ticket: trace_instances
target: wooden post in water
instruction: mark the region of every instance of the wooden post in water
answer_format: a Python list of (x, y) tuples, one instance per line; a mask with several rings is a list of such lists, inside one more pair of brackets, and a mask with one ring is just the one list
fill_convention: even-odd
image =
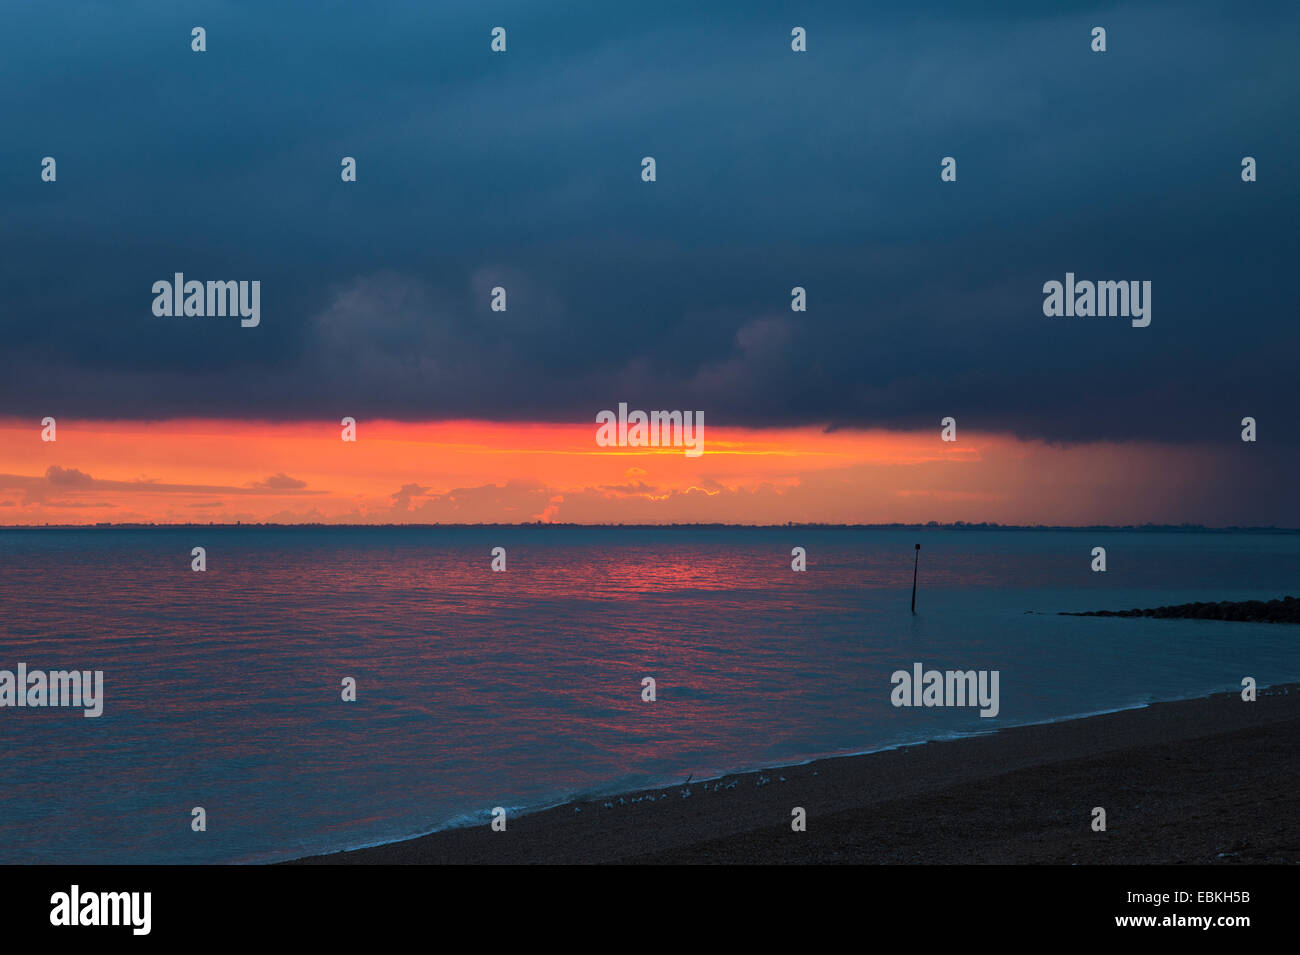
[(914, 564), (914, 574), (912, 598), (911, 611), (915, 616), (916, 593), (917, 585), (917, 570), (919, 563), (919, 557), (920, 543), (915, 545), (916, 554)]

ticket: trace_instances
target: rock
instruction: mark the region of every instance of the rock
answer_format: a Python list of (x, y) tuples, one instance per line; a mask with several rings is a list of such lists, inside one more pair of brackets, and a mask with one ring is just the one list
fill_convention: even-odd
[(1279, 599), (1264, 601), (1255, 600), (1235, 602), (1225, 601), (1213, 602), (1201, 602), (1152, 608), (1115, 611), (1062, 612), (1058, 615), (1117, 617), (1149, 617), (1171, 619), (1202, 619), (1250, 622), (1285, 623), (1295, 624), (1300, 622), (1300, 600), (1292, 595)]

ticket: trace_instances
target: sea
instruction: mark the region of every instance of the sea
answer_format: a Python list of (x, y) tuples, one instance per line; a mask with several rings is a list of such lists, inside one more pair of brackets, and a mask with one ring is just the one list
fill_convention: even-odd
[[(781, 527), (596, 527), (531, 525), (455, 527), (193, 527), (0, 530), (0, 669), (103, 671), (103, 714), (89, 719), (77, 708), (0, 708), (0, 863), (262, 863), (394, 841), (454, 826), (487, 824), (495, 806), (516, 814), (585, 798), (968, 735), (1240, 689), (1245, 676), (1266, 685), (1300, 680), (1297, 627), (1277, 624), (1060, 616), (1058, 612), (1157, 606), (1203, 600), (1269, 599), (1298, 592), (1300, 533), (1177, 530)], [(996, 718), (971, 707), (894, 707), (891, 675), (919, 663), (926, 669), (998, 670), (1000, 701)], [(1095, 547), (1105, 547), (1106, 572), (1092, 571)], [(806, 553), (806, 571), (791, 570), (795, 547)], [(192, 570), (195, 547), (205, 548), (206, 570)], [(492, 570), (494, 548), (504, 548), (505, 571)], [(194, 831), (199, 807), (207, 829)]]

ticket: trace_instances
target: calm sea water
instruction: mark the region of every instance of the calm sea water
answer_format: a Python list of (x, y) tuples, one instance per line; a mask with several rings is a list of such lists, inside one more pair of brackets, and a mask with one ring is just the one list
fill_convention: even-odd
[[(614, 791), (1071, 716), (1232, 689), (1248, 674), (1263, 684), (1300, 679), (1296, 627), (1273, 625), (1054, 616), (1057, 610), (1118, 609), (1201, 600), (1271, 598), (1295, 591), (1300, 575), (1300, 534), (531, 527), (522, 528), (70, 530), (0, 531), (0, 669), (100, 669), (105, 673), (105, 715), (86, 720), (77, 709), (0, 709), (0, 863), (258, 862), (386, 841), (488, 818), (491, 807), (538, 808), (572, 795)], [(936, 668), (1000, 670), (1000, 716), (982, 720), (973, 709), (894, 709), (889, 674), (918, 662)], [(909, 614), (913, 546), (922, 543), (918, 616)], [(792, 573), (789, 553), (796, 544), (808, 550), (809, 571)], [(1090, 572), (1091, 547), (1107, 547), (1108, 573)], [(358, 702), (341, 702), (339, 684), (349, 675), (358, 681)], [(508, 571), (491, 573), (488, 552), (507, 547)], [(207, 547), (208, 571), (190, 571), (190, 549)], [(207, 810), (207, 833), (189, 829), (194, 805)], [(641, 702), (644, 676), (657, 679), (658, 701)]]

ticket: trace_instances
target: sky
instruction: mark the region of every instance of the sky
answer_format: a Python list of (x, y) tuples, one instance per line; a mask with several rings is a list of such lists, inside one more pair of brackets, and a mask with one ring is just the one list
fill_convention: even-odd
[[(764, 3), (124, 3), (3, 6), (0, 19), (0, 524), (152, 520), (511, 521), (966, 521), (1298, 526), (1294, 304), (1300, 75), (1295, 68), (1296, 4)], [(595, 415), (624, 401), (632, 408), (702, 410), (708, 423), (702, 457), (595, 445)], [(1151, 323), (1043, 315), (1043, 283), (1078, 278), (1152, 282)], [(180, 272), (189, 279), (260, 281), (261, 321), (154, 315), (152, 284)], [(338, 440), (344, 415), (360, 422), (355, 446)], [(340, 181), (341, 157), (356, 157), (357, 182)], [(957, 419), (957, 442), (940, 442), (940, 419)], [(790, 50), (791, 27), (807, 29), (807, 53)], [(1241, 157), (1257, 158), (1258, 181), (1241, 181)], [(507, 52), (490, 51), (492, 27), (507, 29)], [(1092, 27), (1107, 28), (1107, 52), (1090, 50)], [(1242, 417), (1258, 421), (1258, 441), (1240, 441)], [(940, 181), (942, 157), (956, 158), (957, 182)], [(807, 312), (790, 310), (792, 287), (807, 289)], [(39, 440), (46, 415), (59, 422), (56, 442)], [(207, 29), (207, 51), (191, 51), (192, 27)], [(641, 181), (642, 157), (656, 157), (656, 182)], [(40, 180), (44, 156), (56, 158), (57, 181)], [(489, 308), (496, 286), (507, 289), (507, 311)]]

